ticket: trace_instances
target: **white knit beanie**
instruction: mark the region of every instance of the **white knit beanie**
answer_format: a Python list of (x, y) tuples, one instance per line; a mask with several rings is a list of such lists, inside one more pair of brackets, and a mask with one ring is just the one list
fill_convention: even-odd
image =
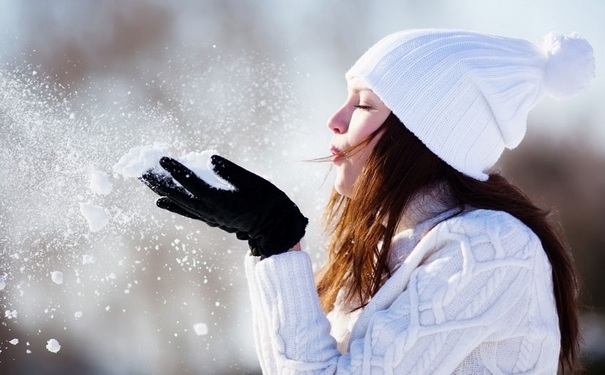
[(389, 35), (370, 48), (346, 74), (347, 78), (357, 77), (364, 81), (409, 130), (413, 132), (430, 150), (451, 166), (468, 176), (484, 181), (489, 177), (485, 172), (496, 163), (505, 148), (514, 149), (525, 135), (528, 113), (546, 93), (557, 99), (568, 98), (587, 88), (594, 75), (595, 67), (592, 48), (588, 42), (574, 34), (567, 37), (552, 33), (545, 36), (542, 48), (524, 40), (481, 34), (469, 31), (423, 29), (399, 32)]

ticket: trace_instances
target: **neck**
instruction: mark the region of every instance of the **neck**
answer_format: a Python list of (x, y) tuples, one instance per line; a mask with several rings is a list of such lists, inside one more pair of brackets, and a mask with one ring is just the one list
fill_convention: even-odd
[(444, 183), (438, 183), (427, 188), (415, 194), (408, 203), (399, 222), (398, 231), (400, 231), (411, 228), (443, 212), (453, 208), (454, 204), (451, 194), (449, 186)]

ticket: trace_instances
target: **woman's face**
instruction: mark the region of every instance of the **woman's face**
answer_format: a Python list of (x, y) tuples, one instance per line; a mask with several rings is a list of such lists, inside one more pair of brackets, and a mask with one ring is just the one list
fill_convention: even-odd
[(376, 136), (371, 142), (361, 149), (345, 157), (341, 153), (361, 142), (382, 125), (389, 115), (391, 111), (360, 79), (354, 78), (347, 81), (348, 91), (348, 96), (343, 106), (332, 115), (328, 121), (328, 127), (332, 130), (333, 134), (330, 150), (333, 156), (332, 161), (336, 169), (335, 190), (344, 196), (351, 197), (354, 184), (361, 172), (372, 150), (380, 135)]

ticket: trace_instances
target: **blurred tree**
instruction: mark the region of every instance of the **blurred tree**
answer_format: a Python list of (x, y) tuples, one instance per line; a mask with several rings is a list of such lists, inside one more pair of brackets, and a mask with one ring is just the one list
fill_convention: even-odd
[(134, 76), (137, 59), (158, 57), (163, 51), (169, 40), (173, 18), (172, 8), (158, 2), (141, 0), (124, 2), (117, 0), (102, 1), (84, 0), (50, 2), (40, 1), (25, 1), (15, 4), (22, 19), (26, 20), (21, 31), (23, 53), (27, 62), (35, 66), (40, 66), (43, 71), (65, 86), (75, 88), (88, 76), (101, 72), (114, 75), (121, 74)]

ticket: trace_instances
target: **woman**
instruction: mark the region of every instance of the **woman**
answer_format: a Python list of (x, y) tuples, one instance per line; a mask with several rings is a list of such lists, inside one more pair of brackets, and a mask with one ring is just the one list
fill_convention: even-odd
[(299, 248), (308, 221), (289, 198), (271, 183), (219, 156), (212, 156), (213, 171), (236, 187), (234, 191), (213, 189), (179, 162), (165, 157), (159, 163), (182, 187), (150, 173), (142, 178), (159, 195), (158, 206), (220, 228), (249, 243), (251, 253), (246, 262), (258, 355), (265, 374), (419, 374), (556, 373), (558, 368), (574, 371), (578, 352), (577, 286), (571, 256), (542, 211), (503, 177), (489, 171), (505, 148), (515, 148), (524, 136), (528, 111), (546, 94), (563, 99), (584, 89), (595, 72), (590, 44), (574, 35), (565, 37), (549, 33), (542, 49), (522, 40), (451, 30), (410, 30), (389, 35), (369, 49), (347, 73), (348, 96), (343, 106), (327, 122), (334, 135), (330, 149), (336, 172), (334, 191), (325, 212), (330, 236), (329, 257), (316, 286), (309, 256)]

